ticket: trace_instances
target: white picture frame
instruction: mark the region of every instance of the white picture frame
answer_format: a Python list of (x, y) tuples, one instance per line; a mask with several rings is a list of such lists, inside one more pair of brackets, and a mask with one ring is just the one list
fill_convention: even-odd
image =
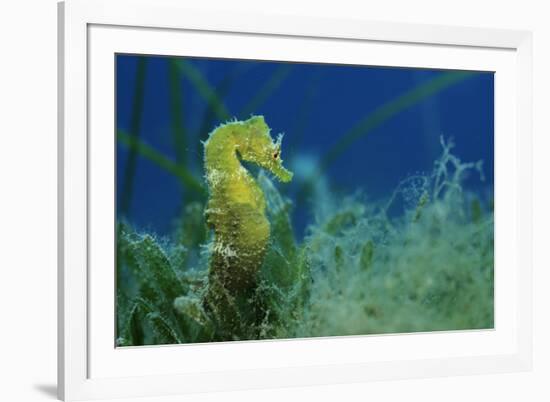
[[(66, 400), (158, 396), (184, 393), (396, 379), (530, 370), (532, 358), (531, 321), (531, 295), (532, 193), (531, 142), (532, 40), (530, 32), (351, 20), (327, 20), (294, 16), (216, 13), (174, 0), (69, 0), (59, 4), (59, 232), (58, 390), (60, 398)], [(258, 43), (269, 44), (263, 52), (272, 52), (275, 59), (299, 57), (285, 54), (293, 47), (299, 49), (307, 40), (312, 49), (305, 57), (311, 60), (320, 57), (334, 61), (351, 57), (353, 47), (366, 46), (384, 64), (426, 67), (492, 69), (497, 72), (495, 98), (497, 113), (495, 135), (495, 235), (497, 239), (495, 271), (495, 329), (490, 332), (471, 331), (430, 334), (330, 338), (226, 344), (166, 346), (128, 350), (115, 349), (106, 312), (113, 311), (113, 297), (95, 297), (96, 292), (111, 293), (113, 284), (92, 265), (102, 256), (100, 248), (89, 248), (94, 239), (112, 235), (109, 228), (95, 223), (95, 217), (112, 213), (105, 201), (114, 199), (93, 183), (102, 175), (113, 175), (113, 165), (93, 162), (110, 159), (108, 150), (96, 151), (113, 139), (99, 134), (110, 127), (108, 98), (112, 88), (108, 56), (120, 51), (154, 54), (176, 54), (184, 35), (207, 36), (228, 43), (216, 51), (251, 57), (260, 52)], [(194, 54), (208, 55), (214, 48), (193, 49)], [(192, 362), (194, 369), (182, 365), (181, 361)], [(90, 211), (94, 211), (94, 224), (90, 226)]]

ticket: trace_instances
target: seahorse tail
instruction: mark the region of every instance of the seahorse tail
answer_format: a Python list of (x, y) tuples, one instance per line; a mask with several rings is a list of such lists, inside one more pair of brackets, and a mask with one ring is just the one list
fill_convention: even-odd
[(255, 321), (257, 313), (255, 309), (261, 309), (257, 302), (251, 302), (254, 298), (258, 283), (258, 274), (264, 259), (267, 250), (269, 239), (269, 222), (261, 212), (253, 212), (247, 208), (239, 208), (230, 210), (231, 219), (223, 220), (230, 225), (217, 225), (215, 231), (215, 239), (210, 263), (208, 287), (205, 297), (206, 308), (216, 317), (222, 333), (245, 336), (242, 328), (250, 328), (250, 320)]
[(264, 214), (250, 209), (239, 208), (227, 222), (227, 225), (219, 225), (215, 231), (215, 239), (210, 269), (210, 278), (219, 282), (231, 293), (236, 293), (255, 286), (258, 272), (261, 267), (267, 249), (270, 232), (269, 223)]

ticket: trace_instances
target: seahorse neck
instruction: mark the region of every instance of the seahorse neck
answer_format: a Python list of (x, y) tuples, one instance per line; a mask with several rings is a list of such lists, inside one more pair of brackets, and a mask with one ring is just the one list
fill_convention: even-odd
[(224, 182), (244, 180), (248, 182), (255, 180), (242, 165), (237, 153), (240, 147), (246, 146), (246, 139), (241, 135), (236, 132), (222, 129), (213, 133), (205, 145), (205, 155), (207, 178), (211, 186), (216, 187)]

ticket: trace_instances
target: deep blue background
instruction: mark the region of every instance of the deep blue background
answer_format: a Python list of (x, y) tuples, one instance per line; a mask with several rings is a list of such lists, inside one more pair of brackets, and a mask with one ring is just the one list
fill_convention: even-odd
[[(439, 136), (453, 137), (456, 144), (455, 153), (464, 161), (484, 160), (485, 183), (473, 178), (466, 184), (482, 196), (492, 195), (493, 182), (494, 106), (494, 78), (492, 72), (480, 72), (424, 100), (394, 116), (353, 144), (326, 172), (329, 182), (339, 191), (350, 193), (360, 187), (371, 200), (388, 197), (400, 181), (413, 173), (431, 171), (434, 161), (440, 154)], [(253, 114), (263, 114), (273, 133), (285, 132), (282, 156), (286, 165), (297, 174), (291, 185), (277, 186), (292, 199), (300, 180), (299, 166), (305, 166), (308, 159), (313, 164), (350, 128), (375, 108), (443, 72), (436, 70), (292, 63), (291, 72), (282, 83)], [(138, 57), (147, 57), (143, 110), (140, 123), (139, 138), (175, 160), (171, 123), (168, 58), (162, 57), (118, 55), (116, 62), (116, 85), (117, 127), (128, 131), (130, 126)], [(173, 220), (180, 212), (185, 191), (175, 178), (145, 159), (138, 158), (131, 208), (125, 217), (139, 228), (163, 234), (170, 230)], [(230, 113), (236, 115), (281, 65), (282, 63), (185, 58), (200, 71), (213, 88), (232, 73), (231, 87), (223, 102)], [(198, 132), (207, 105), (190, 82), (183, 76), (179, 81), (179, 89), (183, 97), (182, 115), (187, 134), (189, 167), (200, 179), (202, 172), (198, 143), (200, 136)], [(117, 202), (120, 202), (128, 150), (120, 143), (117, 147)], [(295, 212), (298, 232), (309, 217), (306, 203)], [(214, 126), (222, 122), (215, 118)]]

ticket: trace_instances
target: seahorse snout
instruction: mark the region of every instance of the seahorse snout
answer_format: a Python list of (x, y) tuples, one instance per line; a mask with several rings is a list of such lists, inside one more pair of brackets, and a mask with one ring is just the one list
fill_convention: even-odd
[(285, 183), (290, 182), (293, 176), (293, 173), (285, 168), (282, 164), (283, 163), (279, 163), (274, 166), (271, 171), (281, 182)]

